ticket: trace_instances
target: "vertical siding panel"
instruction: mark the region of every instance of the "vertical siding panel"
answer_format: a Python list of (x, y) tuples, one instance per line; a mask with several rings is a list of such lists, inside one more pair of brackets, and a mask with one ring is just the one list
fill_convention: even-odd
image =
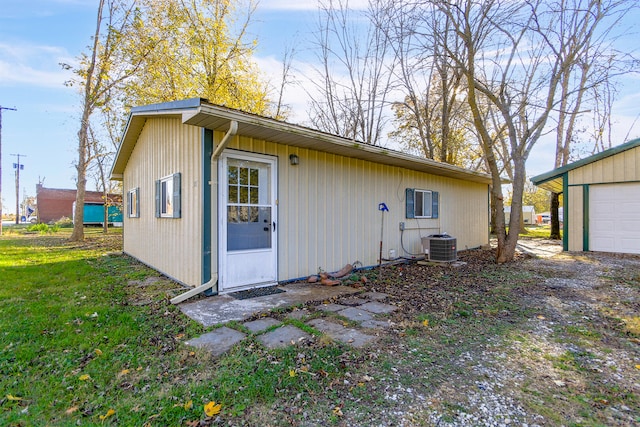
[(569, 231), (568, 229), (569, 239), (568, 245), (570, 251), (583, 251), (583, 212), (582, 208), (583, 204), (583, 189), (579, 186), (574, 187), (569, 187)]
[(603, 174), (603, 166), (602, 162), (598, 162), (591, 164), (592, 170), (592, 175), (588, 178), (590, 182), (602, 182)]
[(614, 171), (615, 159), (619, 156), (613, 156), (602, 160), (602, 177), (600, 182), (614, 182)]
[(582, 167), (582, 168), (575, 169), (569, 172), (569, 184), (576, 184), (584, 182), (583, 175), (586, 171), (586, 167)]
[(629, 154), (629, 159), (627, 163), (629, 170), (627, 180), (630, 181), (640, 181), (640, 147), (635, 147)]
[(611, 162), (613, 170), (612, 171), (612, 178), (613, 182), (620, 182), (624, 181), (625, 171), (625, 162), (624, 153), (621, 153), (621, 155), (610, 157)]
[[(148, 120), (131, 155), (129, 162), (137, 167), (126, 169), (123, 184), (126, 191), (136, 187), (140, 187), (140, 218), (125, 218), (125, 251), (143, 262), (152, 265), (165, 274), (193, 287), (200, 284), (202, 267), (201, 246), (201, 213), (199, 200), (200, 182), (200, 133), (198, 128), (182, 126), (178, 119), (168, 118), (157, 118)], [(182, 173), (182, 219), (155, 218), (155, 181), (176, 172)]]
[[(277, 188), (278, 192), (278, 273), (281, 281), (316, 273), (319, 268), (329, 271), (337, 270), (348, 262), (360, 261), (364, 265), (374, 265), (378, 258), (382, 214), (377, 208), (379, 203), (385, 202), (390, 210), (384, 214), (383, 258), (389, 257), (389, 249), (395, 249), (398, 256), (404, 255), (400, 242), (399, 221), (408, 225), (404, 235), (405, 248), (412, 253), (421, 253), (420, 237), (445, 231), (458, 238), (459, 248), (479, 246), (488, 243), (488, 209), (484, 208), (481, 215), (475, 215), (478, 206), (487, 207), (487, 186), (418, 172), (306, 149), (292, 147), (242, 136), (234, 136), (228, 148), (277, 156), (278, 162)], [(200, 207), (201, 181), (200, 128), (182, 125), (178, 119), (149, 118), (130, 160), (136, 166), (125, 171), (125, 191), (140, 186), (140, 228), (128, 226), (133, 219), (125, 218), (125, 234), (126, 250), (167, 274), (189, 285), (199, 285), (201, 270), (201, 250), (202, 220)], [(183, 218), (179, 220), (154, 218), (154, 181), (175, 172), (183, 172)], [(405, 191), (407, 187), (438, 191), (440, 195), (440, 214), (438, 219), (405, 219)], [(213, 248), (214, 253), (213, 270), (217, 272), (217, 220), (213, 219)], [(299, 166), (290, 166), (288, 157), (293, 152), (301, 158)], [(214, 142), (219, 143), (225, 132), (214, 132)], [(212, 195), (213, 206), (217, 207), (218, 195)], [(213, 179), (217, 183), (218, 176), (214, 166)]]
[[(625, 152), (625, 180), (630, 181), (640, 180), (640, 152), (640, 148), (636, 147), (637, 148)], [(639, 167), (636, 167), (636, 163), (638, 163)]]

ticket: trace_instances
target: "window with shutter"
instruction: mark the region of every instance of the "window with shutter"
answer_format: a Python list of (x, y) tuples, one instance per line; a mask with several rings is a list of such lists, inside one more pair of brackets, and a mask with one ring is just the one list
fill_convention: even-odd
[(181, 173), (176, 173), (156, 181), (156, 217), (169, 218), (181, 218)]
[(406, 214), (406, 218), (438, 218), (439, 204), (439, 193), (435, 191), (415, 189), (413, 188), (407, 188), (405, 192)]

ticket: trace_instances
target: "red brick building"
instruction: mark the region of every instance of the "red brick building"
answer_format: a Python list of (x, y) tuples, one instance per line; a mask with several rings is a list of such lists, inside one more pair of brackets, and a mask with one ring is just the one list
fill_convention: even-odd
[[(48, 223), (57, 221), (64, 217), (73, 218), (73, 204), (76, 199), (76, 189), (57, 189), (45, 188), (40, 184), (36, 184), (36, 191), (37, 214), (39, 223)], [(102, 192), (92, 191), (85, 191), (85, 203), (104, 203)], [(110, 194), (109, 199), (110, 203), (121, 204), (122, 200), (121, 195)]]

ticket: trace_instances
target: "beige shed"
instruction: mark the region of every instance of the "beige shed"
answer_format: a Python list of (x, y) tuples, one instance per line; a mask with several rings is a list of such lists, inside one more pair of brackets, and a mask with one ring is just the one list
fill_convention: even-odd
[(124, 252), (185, 285), (198, 289), (211, 288), (214, 293), (226, 293), (304, 278), (321, 270), (332, 272), (351, 262), (365, 267), (378, 265), (381, 239), (383, 259), (424, 255), (420, 237), (447, 233), (456, 238), (458, 250), (480, 247), (489, 243), (489, 176), (384, 148), (364, 144), (307, 128), (215, 105), (198, 98), (133, 108), (111, 172), (111, 179), (122, 181), (124, 193)]
[(535, 185), (553, 192), (564, 194), (563, 201), (564, 218), (563, 227), (563, 242), (564, 250), (573, 251), (595, 251), (640, 254), (640, 228), (637, 224), (640, 220), (640, 138), (551, 171), (531, 178)]

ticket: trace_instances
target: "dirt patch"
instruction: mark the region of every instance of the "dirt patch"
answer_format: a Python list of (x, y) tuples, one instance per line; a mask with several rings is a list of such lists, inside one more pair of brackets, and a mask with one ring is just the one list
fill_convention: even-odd
[[(352, 375), (332, 384), (327, 393), (331, 400), (315, 395), (313, 407), (274, 425), (403, 425), (410, 426), (527, 425), (531, 426), (584, 425), (628, 426), (640, 424), (640, 336), (640, 257), (608, 254), (580, 254), (562, 253), (549, 258), (534, 258), (521, 254), (514, 262), (504, 265), (495, 265), (493, 250), (479, 250), (460, 253), (460, 263), (424, 265), (411, 264), (386, 267), (371, 272), (365, 290), (389, 294), (386, 302), (399, 308), (386, 316), (394, 326), (379, 333), (380, 337), (375, 346), (364, 353), (346, 351), (343, 357), (354, 363)], [(269, 413), (275, 416), (280, 410), (262, 407), (261, 421)], [(341, 409), (328, 417), (321, 411), (336, 407)], [(351, 380), (359, 375), (372, 379), (366, 382)]]

